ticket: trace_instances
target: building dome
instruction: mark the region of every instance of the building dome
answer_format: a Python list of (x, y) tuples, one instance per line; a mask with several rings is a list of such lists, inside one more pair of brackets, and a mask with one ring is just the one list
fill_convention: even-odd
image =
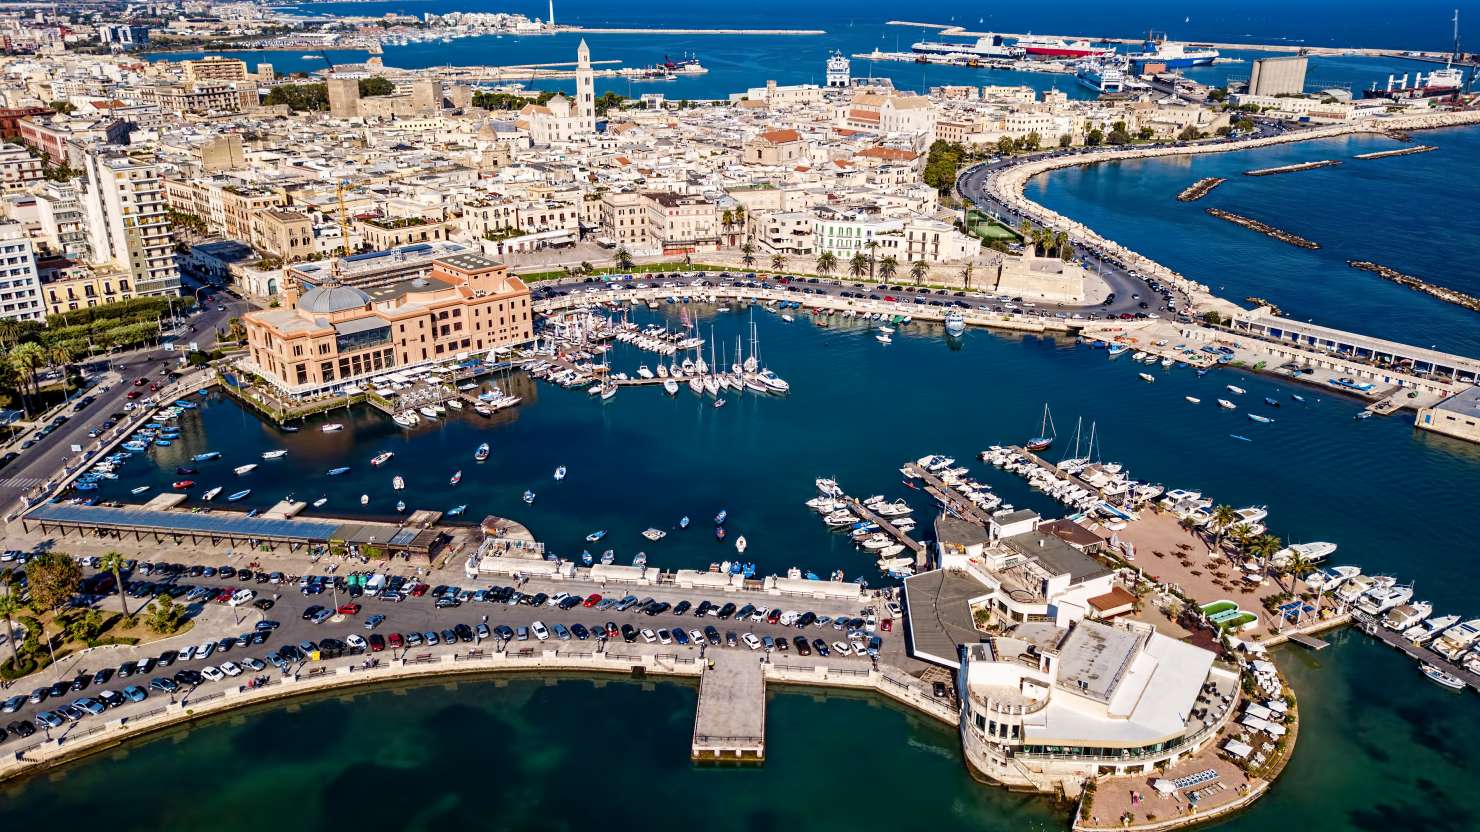
[(370, 302), (369, 295), (354, 287), (334, 285), (336, 286), (319, 286), (305, 293), (300, 299), (297, 305), (298, 309), (312, 313), (329, 314), (364, 307)]

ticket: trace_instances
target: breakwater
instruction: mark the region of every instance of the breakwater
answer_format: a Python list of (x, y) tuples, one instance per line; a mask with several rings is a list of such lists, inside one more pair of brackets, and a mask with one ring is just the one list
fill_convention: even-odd
[(1198, 200), (1205, 196), (1215, 188), (1224, 183), (1227, 179), (1216, 177), (1208, 177), (1199, 180), (1186, 188), (1177, 196), (1177, 201), (1189, 202)]
[(1253, 304), (1256, 308), (1263, 307), (1267, 307), (1273, 315), (1279, 316), (1283, 317), (1284, 314), (1281, 308), (1272, 302), (1262, 297), (1256, 296), (1249, 296), (1244, 299), (1249, 303)]
[(1391, 150), (1359, 154), (1352, 158), (1362, 160), (1368, 160), (1407, 155), (1429, 152), (1438, 149), (1433, 146), (1427, 145), (1417, 145), (1410, 147), (1402, 148)]
[(1253, 230), (1280, 241), (1306, 249), (1315, 250), (1321, 248), (1318, 243), (1274, 227), (1254, 219), (1220, 209), (1214, 208), (1207, 208), (1208, 214), (1248, 229)]
[(1350, 260), (1347, 264), (1354, 268), (1370, 272), (1390, 281), (1476, 312), (1480, 312), (1480, 298), (1463, 292), (1432, 284), (1420, 278), (1405, 274), (1385, 266), (1368, 261)]
[(1329, 159), (1268, 168), (1245, 171), (1244, 175), (1256, 177), (1300, 172), (1339, 165), (1341, 161)]

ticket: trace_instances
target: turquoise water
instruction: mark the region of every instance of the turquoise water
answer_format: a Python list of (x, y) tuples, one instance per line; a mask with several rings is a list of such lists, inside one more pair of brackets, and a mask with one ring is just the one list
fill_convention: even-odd
[[(1209, 286), (1220, 295), (1239, 302), (1252, 295), (1270, 299), (1290, 316), (1427, 347), (1480, 357), (1480, 315), (1348, 267), (1347, 260), (1371, 260), (1438, 284), (1480, 296), (1480, 281), (1471, 263), (1480, 252), (1480, 227), (1469, 221), (1475, 177), (1480, 173), (1480, 129), (1462, 128), (1415, 133), (1415, 142), (1437, 146), (1434, 152), (1366, 161), (1350, 159), (1356, 154), (1402, 146), (1383, 137), (1362, 136), (1289, 144), (1264, 149), (1163, 160), (1137, 160), (1063, 170), (1035, 178), (1025, 192), (1031, 198)], [(1320, 243), (1323, 248), (1308, 252), (1205, 214), (1210, 206), (1252, 217)], [(1344, 160), (1340, 166), (1286, 175), (1247, 178), (1242, 171), (1321, 159)], [(1190, 183), (1210, 175), (1229, 179), (1200, 201), (1182, 204), (1174, 196)]]

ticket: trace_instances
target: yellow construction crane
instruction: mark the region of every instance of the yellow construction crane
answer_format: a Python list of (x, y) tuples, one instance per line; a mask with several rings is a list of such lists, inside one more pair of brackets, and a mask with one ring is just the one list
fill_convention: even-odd
[(348, 257), (351, 253), (350, 242), (350, 229), (348, 224), (345, 197), (345, 191), (349, 184), (347, 181), (341, 180), (336, 187), (336, 194), (338, 206), (338, 223), (341, 233), (341, 247), (343, 255)]

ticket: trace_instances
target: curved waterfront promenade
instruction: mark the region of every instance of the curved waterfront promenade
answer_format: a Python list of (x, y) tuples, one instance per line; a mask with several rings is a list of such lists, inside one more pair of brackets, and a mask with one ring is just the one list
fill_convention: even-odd
[(1209, 288), (1150, 258), (1102, 236), (1092, 229), (1029, 199), (1024, 192), (1027, 182), (1040, 174), (1060, 169), (1115, 161), (1232, 152), (1362, 133), (1382, 133), (1397, 130), (1419, 130), (1480, 124), (1480, 111), (1424, 114), (1338, 125), (1241, 141), (1212, 143), (1179, 147), (1155, 146), (1121, 150), (1106, 150), (1060, 157), (1031, 159), (1004, 169), (988, 179), (986, 188), (991, 196), (1038, 223), (1068, 233), (1073, 237), (1121, 259), (1148, 276), (1172, 283), (1190, 295), (1198, 311), (1216, 310), (1225, 312), (1236, 307), (1232, 302), (1214, 295)]

